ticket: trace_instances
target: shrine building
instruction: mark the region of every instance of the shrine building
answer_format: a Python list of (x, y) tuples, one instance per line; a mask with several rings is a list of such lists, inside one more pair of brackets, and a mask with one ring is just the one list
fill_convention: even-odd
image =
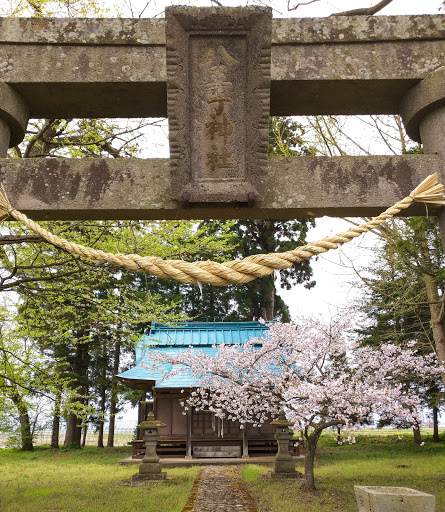
[[(154, 323), (149, 334), (142, 336), (136, 347), (136, 366), (118, 375), (119, 380), (133, 387), (141, 389), (145, 398), (147, 393), (152, 393), (153, 400), (142, 400), (139, 417), (139, 422), (144, 420), (148, 412), (152, 409), (157, 419), (163, 422), (166, 426), (159, 429), (160, 438), (157, 451), (160, 456), (168, 456), (193, 458), (204, 457), (241, 457), (275, 455), (277, 447), (274, 437), (275, 429), (269, 422), (259, 427), (248, 425), (241, 430), (239, 422), (219, 418), (211, 411), (198, 411), (190, 407), (186, 412), (181, 404), (195, 384), (195, 380), (189, 372), (185, 371), (174, 374), (174, 366), (168, 363), (155, 370), (151, 370), (153, 362), (151, 355), (155, 350), (171, 355), (178, 353), (181, 349), (195, 347), (208, 355), (215, 355), (220, 344), (242, 344), (253, 338), (263, 336), (269, 327), (259, 322), (191, 322), (176, 324), (173, 328)], [(144, 450), (142, 438), (139, 432), (138, 441), (133, 441), (133, 458), (141, 458)], [(166, 373), (173, 373), (166, 377)]]

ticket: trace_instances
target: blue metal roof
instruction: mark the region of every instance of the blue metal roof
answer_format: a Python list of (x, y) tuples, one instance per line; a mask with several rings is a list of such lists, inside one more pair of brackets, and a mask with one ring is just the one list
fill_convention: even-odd
[[(173, 370), (172, 365), (164, 365), (161, 369), (150, 370), (153, 361), (150, 355), (154, 350), (174, 355), (182, 349), (195, 346), (208, 355), (214, 355), (218, 349), (214, 345), (223, 344), (242, 344), (255, 337), (262, 336), (269, 327), (259, 322), (191, 322), (189, 323), (178, 323), (171, 327), (155, 324), (151, 327), (150, 335), (145, 335), (140, 338), (136, 347), (136, 366), (118, 375), (118, 377), (128, 381), (156, 381), (155, 388), (185, 388), (195, 385), (194, 380), (189, 372), (181, 372), (160, 382), (165, 373)], [(146, 368), (141, 366), (142, 362)]]

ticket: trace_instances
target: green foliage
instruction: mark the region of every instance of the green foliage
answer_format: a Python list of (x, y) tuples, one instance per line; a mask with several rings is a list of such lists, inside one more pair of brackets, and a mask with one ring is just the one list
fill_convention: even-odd
[(317, 152), (315, 147), (307, 144), (305, 137), (306, 131), (302, 124), (286, 116), (271, 116), (269, 124), (269, 156), (314, 156)]
[[(367, 270), (370, 275), (364, 280), (367, 293), (361, 307), (373, 322), (360, 331), (363, 344), (377, 346), (388, 342), (412, 347), (416, 350), (425, 354), (440, 351), (438, 336), (433, 328), (434, 321), (439, 326), (444, 324), (443, 307), (443, 293), (445, 289), (444, 268), (445, 259), (436, 219), (428, 217), (412, 217), (407, 219), (398, 219), (388, 222), (385, 228), (381, 231), (384, 243), (380, 250), (376, 252), (376, 261)], [(443, 401), (443, 387), (440, 381), (424, 382), (413, 375), (409, 382), (400, 383), (407, 387), (416, 388), (418, 394), (422, 396), (426, 407), (439, 407)]]
[[(241, 321), (262, 318), (269, 320), (277, 318), (283, 321), (290, 321), (288, 307), (275, 290), (275, 275), (270, 275), (243, 285), (218, 288), (206, 284), (200, 289), (195, 286), (189, 286), (148, 278), (151, 289), (173, 300), (181, 298), (183, 311), (188, 317), (202, 321)], [(226, 239), (227, 252), (204, 256), (221, 262), (220, 254), (227, 259), (241, 259), (251, 255), (286, 251), (305, 244), (308, 229), (315, 224), (313, 220), (288, 221), (268, 219), (266, 220), (239, 220), (228, 223), (223, 221), (204, 221), (199, 226), (198, 232), (212, 240)], [(271, 156), (279, 155), (293, 157), (315, 154), (315, 149), (305, 144), (304, 139), (305, 132), (301, 125), (287, 117), (272, 117), (270, 123), (270, 140), (269, 151)], [(307, 260), (280, 272), (281, 286), (288, 289), (297, 284), (304, 284), (308, 289), (316, 283), (311, 281), (312, 271)]]
[(365, 289), (369, 290), (362, 307), (369, 316), (375, 320), (374, 324), (363, 331), (365, 343), (374, 345), (389, 341), (393, 343), (404, 344), (414, 342), (417, 349), (427, 353), (433, 351), (435, 346), (431, 328), (431, 314), (425, 285), (424, 276), (432, 276), (438, 289), (444, 289), (445, 283), (443, 267), (445, 261), (436, 219), (428, 217), (412, 217), (408, 219), (398, 219), (388, 222), (382, 234), (385, 240), (381, 249), (376, 252), (376, 259), (373, 265), (367, 269), (371, 277), (365, 277)]

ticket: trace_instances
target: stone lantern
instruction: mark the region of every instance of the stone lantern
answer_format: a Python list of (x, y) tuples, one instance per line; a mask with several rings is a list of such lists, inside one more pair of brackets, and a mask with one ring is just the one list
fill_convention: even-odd
[(137, 427), (144, 431), (143, 439), (145, 443), (146, 452), (139, 466), (139, 473), (132, 477), (132, 482), (137, 482), (155, 480), (166, 480), (166, 473), (161, 471), (161, 466), (159, 462), (159, 458), (156, 452), (158, 437), (158, 428), (166, 426), (163, 422), (156, 420), (152, 411), (147, 416), (147, 420), (142, 422)]
[(276, 427), (275, 439), (277, 440), (278, 447), (278, 451), (273, 464), (274, 471), (269, 475), (273, 478), (275, 477), (296, 478), (300, 475), (295, 470), (295, 464), (289, 452), (289, 441), (293, 438), (293, 433), (289, 428), (290, 423), (287, 420), (283, 411), (281, 411), (278, 418), (270, 423)]

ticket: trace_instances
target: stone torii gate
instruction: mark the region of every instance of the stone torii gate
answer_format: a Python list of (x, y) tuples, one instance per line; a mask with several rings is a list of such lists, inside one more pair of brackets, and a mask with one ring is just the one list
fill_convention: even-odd
[[(311, 19), (271, 19), (268, 9), (193, 8), (169, 8), (164, 19), (0, 19), (0, 181), (4, 183), (12, 205), (35, 220), (99, 219), (225, 219), (298, 218), (318, 216), (374, 216), (406, 195), (429, 174), (437, 171), (440, 181), (445, 182), (445, 16), (335, 17)], [(5, 159), (7, 149), (21, 143), (29, 118), (114, 117), (156, 117), (169, 115), (172, 159)], [(268, 114), (277, 115), (401, 114), (410, 138), (424, 144), (425, 154), (400, 156), (267, 158)], [(445, 215), (433, 205), (428, 212), (439, 216), (445, 246)], [(411, 206), (408, 215), (426, 214), (425, 206)]]

